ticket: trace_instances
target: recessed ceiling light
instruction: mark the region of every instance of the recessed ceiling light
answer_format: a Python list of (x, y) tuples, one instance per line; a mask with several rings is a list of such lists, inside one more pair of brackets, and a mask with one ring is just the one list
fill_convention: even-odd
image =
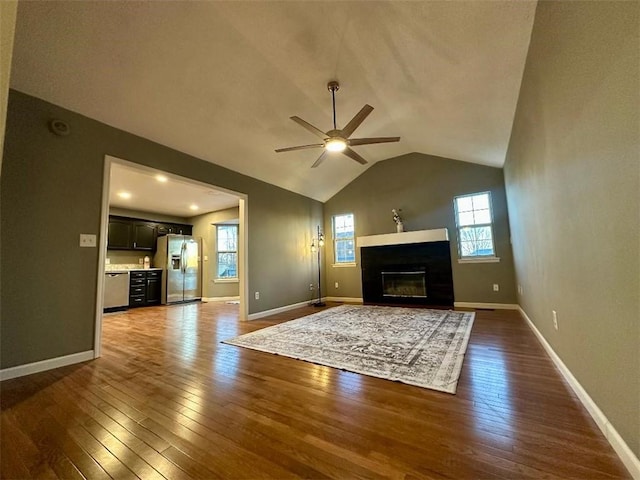
[(164, 183), (168, 181), (168, 179), (165, 175), (159, 174), (158, 173), (155, 177), (158, 182), (160, 182)]
[(131, 194), (131, 193), (124, 191), (117, 193), (117, 195), (121, 198), (126, 199), (130, 199), (132, 195)]
[(189, 206), (189, 209), (194, 211), (199, 209), (199, 207), (197, 205), (193, 204)]

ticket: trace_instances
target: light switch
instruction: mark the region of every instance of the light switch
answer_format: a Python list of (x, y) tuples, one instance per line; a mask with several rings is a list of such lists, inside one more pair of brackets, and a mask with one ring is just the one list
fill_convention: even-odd
[(80, 247), (96, 247), (96, 242), (97, 242), (95, 234), (80, 234)]

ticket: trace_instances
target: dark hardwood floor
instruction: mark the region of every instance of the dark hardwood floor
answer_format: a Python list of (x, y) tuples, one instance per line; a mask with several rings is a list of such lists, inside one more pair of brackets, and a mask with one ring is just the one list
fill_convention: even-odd
[(180, 306), (143, 308), (104, 317), (102, 358), (96, 360), (0, 383), (1, 409), (0, 465), (2, 478), (225, 478), (391, 478), (420, 479), (630, 478), (608, 443), (559, 374), (524, 321), (513, 311), (478, 311), (456, 396), (223, 344), (222, 340), (317, 311), (311, 306), (253, 322), (238, 322), (238, 305), (211, 303)]

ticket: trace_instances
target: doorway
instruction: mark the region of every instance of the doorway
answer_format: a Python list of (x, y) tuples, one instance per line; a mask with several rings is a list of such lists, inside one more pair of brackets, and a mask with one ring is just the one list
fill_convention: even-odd
[[(248, 195), (137, 164), (126, 160), (106, 155), (104, 165), (101, 216), (101, 224), (99, 236), (99, 261), (95, 320), (94, 355), (97, 359), (101, 354), (101, 346), (103, 307), (103, 294), (107, 257), (108, 228), (110, 208), (117, 213), (129, 205), (123, 212), (147, 213), (165, 218), (189, 218), (197, 220), (208, 228), (208, 217), (217, 207), (224, 206), (237, 209), (238, 236), (237, 241), (237, 274), (239, 309), (239, 318), (247, 321), (248, 297), (247, 264), (248, 253), (247, 216)], [(201, 252), (202, 271), (210, 270), (207, 263), (211, 260), (207, 249)], [(117, 193), (125, 194), (123, 201), (115, 200)], [(205, 299), (208, 285), (203, 284), (202, 295)], [(202, 275), (202, 281), (210, 282), (209, 277)], [(127, 191), (127, 185), (131, 185), (135, 193)]]

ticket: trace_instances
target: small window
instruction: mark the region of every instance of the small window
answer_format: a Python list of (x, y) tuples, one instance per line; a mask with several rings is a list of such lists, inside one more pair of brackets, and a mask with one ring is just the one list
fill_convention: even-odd
[(455, 197), (454, 204), (458, 234), (458, 245), (460, 258), (466, 258), (489, 257), (495, 256), (492, 226), (492, 212), (490, 191), (481, 193), (459, 196)]
[(228, 278), (237, 278), (237, 251), (238, 225), (216, 225), (217, 239), (216, 243), (217, 255), (217, 278), (223, 279)]
[(335, 215), (332, 222), (334, 249), (334, 256), (335, 264), (342, 264), (355, 263), (355, 245), (354, 214)]

